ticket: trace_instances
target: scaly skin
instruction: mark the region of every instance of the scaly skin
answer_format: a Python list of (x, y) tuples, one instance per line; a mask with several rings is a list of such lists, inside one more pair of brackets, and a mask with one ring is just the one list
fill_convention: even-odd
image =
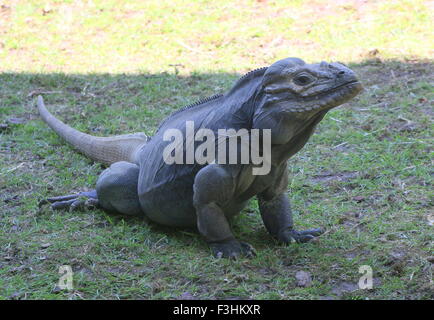
[[(80, 208), (87, 204), (100, 207), (108, 211), (131, 215), (142, 215), (159, 224), (180, 227), (196, 227), (204, 237), (216, 257), (236, 258), (241, 255), (254, 256), (254, 250), (249, 244), (235, 240), (229, 225), (230, 218), (240, 212), (252, 197), (257, 197), (262, 218), (267, 231), (279, 241), (285, 243), (310, 241), (322, 233), (321, 229), (298, 231), (294, 229), (289, 201), (286, 192), (288, 181), (287, 161), (305, 145), (317, 125), (329, 110), (350, 100), (361, 91), (362, 87), (351, 70), (340, 63), (307, 64), (299, 58), (288, 58), (279, 61), (267, 68), (258, 69), (243, 76), (227, 94), (210, 98), (183, 109), (170, 116), (163, 122), (155, 135), (149, 141), (142, 133), (111, 138), (92, 137), (74, 130), (53, 117), (45, 108), (42, 98), (38, 98), (38, 106), (44, 120), (60, 135), (80, 151), (92, 158), (112, 165), (101, 174), (96, 185), (96, 192), (48, 199), (54, 208)], [(171, 142), (162, 140), (167, 129), (180, 129), (185, 134), (185, 121), (193, 121), (198, 124), (196, 130), (200, 127), (210, 129), (217, 134), (217, 129), (271, 129), (271, 171), (265, 175), (252, 175), (253, 164), (166, 164), (163, 158), (163, 150)]]

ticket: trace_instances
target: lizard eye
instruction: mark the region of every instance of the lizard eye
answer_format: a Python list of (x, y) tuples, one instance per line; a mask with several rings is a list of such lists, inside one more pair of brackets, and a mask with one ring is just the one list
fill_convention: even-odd
[(304, 74), (298, 76), (293, 80), (296, 85), (298, 85), (303, 86), (308, 84), (312, 82), (313, 80), (312, 78)]

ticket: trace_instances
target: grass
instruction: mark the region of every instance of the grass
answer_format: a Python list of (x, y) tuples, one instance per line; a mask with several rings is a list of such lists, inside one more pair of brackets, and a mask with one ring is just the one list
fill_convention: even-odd
[[(324, 1), (193, 1), (95, 1), (91, 2), (53, 1), (2, 1), (0, 6), (0, 169), (0, 299), (166, 299), (189, 298), (214, 299), (242, 298), (249, 299), (433, 299), (432, 263), (433, 259), (432, 158), (433, 75), (432, 4), (422, 1), (338, 1), (331, 5)], [(252, 244), (257, 250), (257, 258), (232, 261), (214, 259), (199, 235), (183, 230), (167, 229), (141, 220), (108, 215), (98, 209), (81, 213), (55, 212), (46, 207), (38, 208), (38, 201), (45, 197), (93, 188), (102, 166), (92, 162), (65, 145), (39, 118), (34, 106), (35, 95), (43, 92), (48, 107), (67, 123), (83, 131), (97, 135), (108, 135), (140, 131), (152, 135), (160, 120), (174, 110), (199, 98), (227, 90), (242, 72), (266, 65), (286, 56), (298, 56), (308, 61), (339, 60), (351, 65), (367, 89), (351, 103), (330, 112), (306, 147), (290, 160), (290, 182), (288, 188), (298, 229), (321, 226), (328, 230), (318, 243), (288, 246), (279, 245), (268, 236), (261, 221), (255, 199), (234, 221), (233, 228), (237, 237)], [(74, 272), (74, 290), (68, 291), (56, 289), (60, 265), (71, 265)], [(373, 268), (374, 284), (373, 290), (356, 290), (361, 264)], [(298, 287), (295, 275), (297, 271), (308, 271), (312, 277), (311, 287)]]

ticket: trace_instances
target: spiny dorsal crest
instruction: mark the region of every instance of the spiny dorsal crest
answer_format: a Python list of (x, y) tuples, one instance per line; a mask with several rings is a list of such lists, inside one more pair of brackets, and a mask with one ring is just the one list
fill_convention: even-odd
[(222, 94), (216, 94), (214, 95), (209, 97), (203, 98), (193, 103), (183, 107), (173, 112), (165, 119), (160, 123), (156, 132), (158, 132), (160, 129), (167, 121), (168, 120), (175, 115), (186, 110), (197, 106), (210, 101), (214, 100), (223, 96)]
[(245, 74), (241, 77), (240, 77), (235, 85), (239, 83), (243, 80), (252, 75), (255, 75), (259, 73), (263, 73), (269, 68), (267, 67), (262, 67), (250, 71)]
[[(209, 97), (203, 98), (193, 103), (183, 107), (178, 110), (177, 110), (172, 113), (165, 119), (161, 122), (156, 131), (157, 133), (163, 125), (172, 117), (177, 114), (186, 110), (203, 104), (216, 99), (223, 97), (223, 94), (216, 94)], [(254, 75), (258, 73), (264, 73), (267, 69), (269, 67), (261, 67), (263, 68), (258, 68), (250, 71), (245, 74), (241, 77), (238, 80), (235, 85), (235, 86), (248, 77)]]

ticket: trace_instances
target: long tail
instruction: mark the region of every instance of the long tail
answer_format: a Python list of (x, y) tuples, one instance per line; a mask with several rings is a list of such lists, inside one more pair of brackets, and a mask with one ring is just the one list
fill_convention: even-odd
[(137, 164), (136, 155), (141, 146), (146, 144), (148, 137), (143, 133), (138, 133), (122, 135), (110, 137), (97, 137), (75, 130), (53, 116), (46, 108), (42, 97), (38, 96), (37, 104), (39, 112), (43, 120), (60, 136), (76, 149), (90, 158), (94, 160), (108, 165), (120, 161), (125, 161), (135, 163)]

